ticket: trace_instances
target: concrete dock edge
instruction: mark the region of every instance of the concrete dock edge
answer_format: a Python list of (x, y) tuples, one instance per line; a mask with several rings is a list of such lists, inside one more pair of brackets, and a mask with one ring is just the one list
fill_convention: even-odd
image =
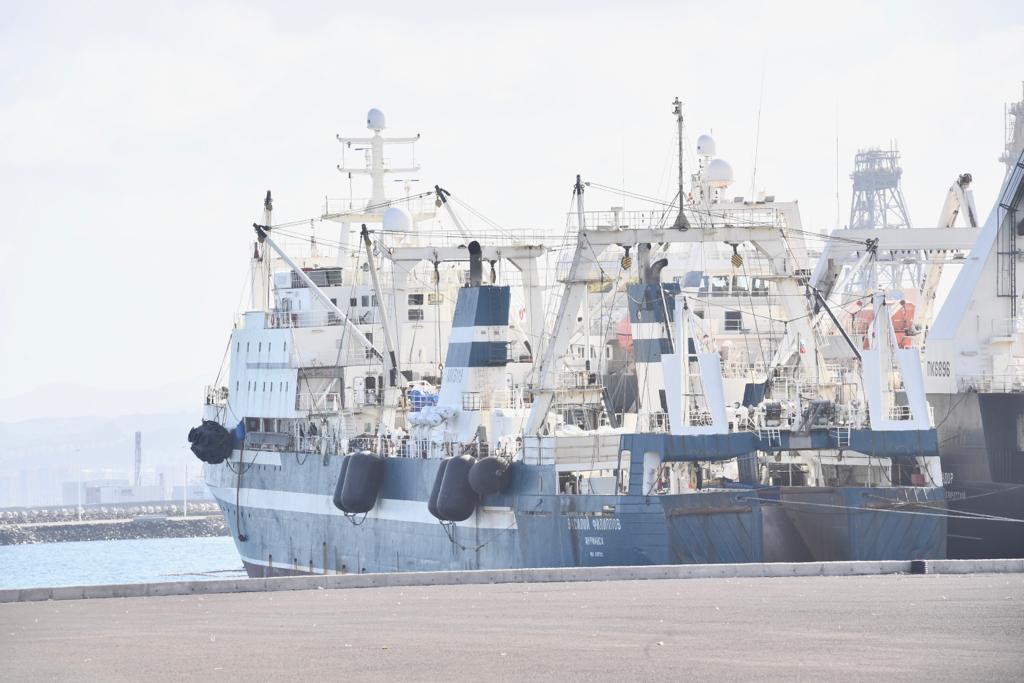
[[(828, 576), (857, 576), (911, 573), (911, 561), (855, 561), (843, 562), (677, 565), (511, 569), (298, 576), (294, 577), (230, 579), (127, 584), (14, 589), (0, 589), (0, 603), (103, 598), (165, 596), (329, 589), (346, 589), (378, 587), (563, 582), (583, 582), (709, 578), (754, 578)], [(924, 564), (926, 574), (1016, 573), (1024, 573), (1024, 559), (994, 559), (990, 560), (927, 560)]]

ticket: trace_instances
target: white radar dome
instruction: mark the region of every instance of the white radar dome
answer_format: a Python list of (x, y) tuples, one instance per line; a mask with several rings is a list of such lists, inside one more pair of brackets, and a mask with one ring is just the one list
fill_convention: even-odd
[(382, 219), (383, 229), (387, 231), (400, 232), (407, 232), (411, 230), (413, 223), (411, 214), (406, 209), (399, 207), (390, 207), (385, 212)]
[(716, 151), (716, 146), (713, 137), (707, 134), (701, 134), (697, 140), (697, 150), (699, 155), (711, 157), (715, 155)]
[(367, 128), (371, 130), (378, 131), (383, 130), (386, 126), (385, 114), (380, 110), (376, 108), (371, 108), (367, 114)]
[(706, 170), (706, 176), (711, 187), (719, 188), (723, 188), (732, 184), (734, 180), (734, 174), (731, 165), (723, 159), (716, 159), (710, 161)]

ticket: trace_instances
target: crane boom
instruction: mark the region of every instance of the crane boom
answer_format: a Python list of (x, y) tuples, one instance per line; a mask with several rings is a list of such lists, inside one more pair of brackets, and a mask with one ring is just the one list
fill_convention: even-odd
[(259, 241), (268, 244), (325, 306), (339, 317), (356, 340), (376, 357), (383, 361), (385, 357), (351, 320), (346, 313), (339, 308), (287, 254), (269, 235), (270, 226), (255, 224), (253, 226), (257, 233)]

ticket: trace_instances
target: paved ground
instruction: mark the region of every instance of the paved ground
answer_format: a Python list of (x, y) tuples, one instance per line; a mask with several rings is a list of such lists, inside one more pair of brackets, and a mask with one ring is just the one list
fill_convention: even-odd
[(963, 680), (1008, 681), (1024, 678), (1024, 574), (987, 575), (715, 579), (361, 589), (0, 604), (0, 679), (11, 681), (45, 679), (161, 681), (187, 677), (208, 680), (350, 680), (650, 680)]

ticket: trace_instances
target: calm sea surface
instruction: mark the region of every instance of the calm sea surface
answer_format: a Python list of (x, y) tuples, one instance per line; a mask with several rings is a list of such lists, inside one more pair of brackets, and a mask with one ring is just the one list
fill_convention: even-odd
[(0, 589), (78, 585), (115, 584), (245, 577), (245, 573), (231, 537), (167, 538), (128, 540), (112, 540), (0, 546)]

